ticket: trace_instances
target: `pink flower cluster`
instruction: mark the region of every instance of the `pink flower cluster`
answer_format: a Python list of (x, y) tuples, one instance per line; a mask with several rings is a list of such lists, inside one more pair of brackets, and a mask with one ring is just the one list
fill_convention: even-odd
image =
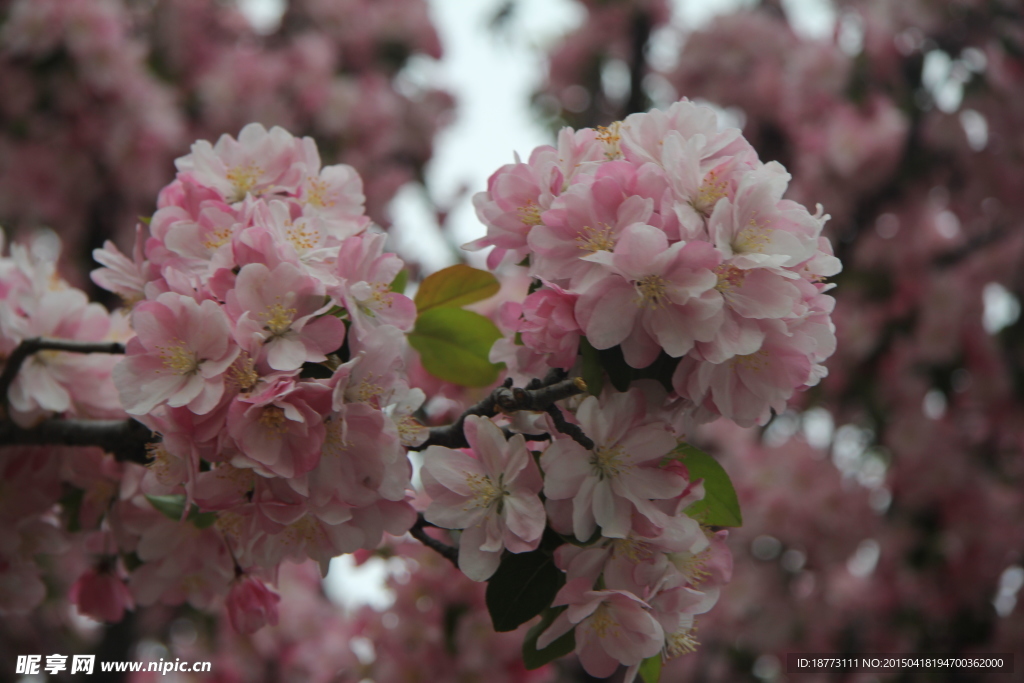
[(583, 398), (570, 419), (595, 442), (591, 449), (558, 432), (546, 418), (533, 427), (554, 437), (536, 462), (530, 452), (545, 448), (543, 442), (528, 442), (521, 433), (507, 439), (493, 421), (471, 415), (463, 427), (471, 448), (459, 451), (432, 445), (425, 451), (422, 479), (432, 501), (424, 516), (439, 527), (462, 530), (459, 542), (459, 566), (470, 578), (480, 581), (490, 578), (498, 568), (503, 552), (522, 553), (537, 549), (547, 526), (571, 541), (555, 550), (555, 565), (567, 575), (553, 606), (567, 606), (536, 642), (540, 649), (575, 628), (576, 651), (590, 675), (608, 677), (622, 664), (632, 667), (660, 653), (669, 658), (696, 648), (693, 632), (695, 615), (706, 613), (717, 602), (719, 587), (731, 577), (731, 555), (724, 544), (726, 532), (711, 534), (684, 510), (705, 496), (702, 482), (691, 482), (686, 468), (670, 458), (678, 443), (659, 409), (666, 396), (657, 386)]
[(841, 268), (821, 230), (827, 217), (782, 197), (790, 177), (778, 162), (763, 163), (737, 129), (721, 129), (713, 110), (684, 100), (663, 111), (634, 114), (606, 128), (561, 131), (557, 145), (534, 149), (528, 161), (503, 166), (489, 179), (488, 190), (475, 196), (474, 204), (489, 233), (468, 248), (494, 247), (487, 263), (528, 260), (530, 275), (543, 285), (520, 305), (507, 305), (503, 321), (519, 338), (498, 344), (491, 355), (527, 375), (540, 376), (548, 365), (567, 369), (573, 365), (581, 335), (598, 350), (620, 347), (627, 364), (640, 370), (664, 355), (678, 360), (671, 382), (688, 416), (702, 423), (721, 415), (745, 426), (764, 423), (801, 387), (814, 385), (827, 373), (821, 364), (836, 348), (830, 314), (834, 303), (823, 280)]
[[(153, 462), (133, 490), (122, 489), (128, 542), (144, 562), (128, 580), (140, 605), (187, 600), (200, 607), (231, 589), (228, 605), (232, 623), (247, 631), (276, 620), (276, 601), (252, 575), (273, 579), (280, 562), (315, 559), (325, 571), (331, 557), (378, 545), (384, 532), (403, 534), (415, 520), (406, 447), (423, 441), (427, 431), (409, 416), (424, 398), (403, 380), (404, 331), (411, 329), (416, 308), (410, 299), (389, 289), (403, 262), (383, 251), (385, 236), (368, 228), (360, 178), (349, 166), (322, 166), (314, 141), (251, 123), (236, 139), (225, 135), (215, 144), (196, 142), (190, 154), (177, 160), (178, 178), (163, 190), (146, 238), (141, 230), (131, 259), (109, 244), (94, 254), (105, 267), (93, 273), (95, 281), (134, 303), (130, 321), (136, 334), (112, 375), (125, 410), (163, 437), (152, 450)], [(205, 522), (183, 523), (155, 512), (144, 496), (181, 496)], [(198, 593), (190, 576), (204, 577)]]
[[(89, 302), (84, 292), (69, 285), (57, 273), (59, 242), (53, 234), (40, 233), (28, 244), (11, 244), (9, 257), (3, 255), (5, 235), (0, 229), (0, 360), (5, 360), (23, 340), (43, 337), (85, 342), (118, 341), (128, 334), (123, 316), (109, 313), (102, 305)], [(110, 379), (116, 357), (102, 354), (89, 355), (47, 350), (33, 355), (24, 362), (9, 389), (7, 397), (11, 419), (24, 428), (53, 415), (72, 417), (116, 418), (124, 415)]]

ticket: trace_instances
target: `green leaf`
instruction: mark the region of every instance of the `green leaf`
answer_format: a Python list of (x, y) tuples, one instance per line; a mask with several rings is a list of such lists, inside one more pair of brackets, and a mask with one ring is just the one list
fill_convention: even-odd
[(581, 374), (589, 393), (595, 396), (599, 395), (603, 387), (604, 381), (604, 372), (602, 367), (599, 353), (589, 342), (585, 337), (581, 337), (580, 340), (579, 352), (582, 357), (582, 365)]
[(678, 446), (673, 453), (675, 458), (682, 462), (688, 469), (691, 480), (704, 479), (705, 498), (693, 504), (685, 512), (690, 516), (709, 526), (742, 527), (742, 515), (735, 490), (727, 472), (714, 458), (705, 452), (689, 444), (683, 443)]
[(147, 493), (146, 497), (153, 507), (170, 519), (174, 521), (179, 521), (182, 519), (185, 505), (185, 497), (183, 494), (167, 495), (148, 495)]
[(529, 629), (523, 644), (523, 658), (525, 666), (529, 670), (537, 669), (559, 658), (570, 654), (575, 648), (575, 633), (573, 629), (562, 635), (542, 650), (536, 648), (538, 638), (567, 607), (563, 607), (549, 608), (542, 613), (542, 620)]
[(408, 269), (401, 269), (390, 285), (390, 290), (399, 294), (403, 294), (407, 285), (409, 274)]
[(493, 296), (500, 288), (498, 281), (491, 273), (462, 264), (458, 264), (432, 274), (421, 282), (414, 299), (419, 312), (423, 313), (429, 310), (442, 307), (457, 308)]
[(487, 386), (495, 381), (502, 366), (489, 362), (489, 352), (494, 342), (502, 336), (499, 330), (488, 318), (473, 312), (458, 308), (440, 307), (421, 312), (417, 319), (414, 330), (408, 334), (409, 343), (419, 352), (423, 366), (431, 375), (462, 386), (477, 387)]
[[(180, 494), (155, 496), (146, 494), (146, 498), (154, 508), (172, 520), (177, 522), (181, 520), (185, 504), (185, 496)], [(218, 514), (214, 512), (201, 512), (194, 502), (186, 519), (200, 529), (205, 529), (213, 525), (218, 520)]]
[(495, 631), (501, 632), (512, 631), (539, 614), (551, 605), (558, 591), (565, 582), (565, 574), (555, 566), (551, 553), (541, 550), (517, 554), (509, 553), (505, 554), (497, 570), (489, 580), (486, 591), (486, 602)]
[(643, 660), (639, 669), (640, 676), (644, 683), (659, 683), (662, 666), (662, 658), (660, 653)]

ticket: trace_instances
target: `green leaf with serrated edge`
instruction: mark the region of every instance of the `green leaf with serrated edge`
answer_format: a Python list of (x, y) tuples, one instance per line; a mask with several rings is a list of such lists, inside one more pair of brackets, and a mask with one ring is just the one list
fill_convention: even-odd
[(478, 387), (486, 386), (495, 382), (502, 366), (489, 362), (489, 352), (494, 342), (502, 336), (499, 330), (488, 318), (464, 309), (441, 307), (422, 312), (418, 317), (413, 331), (408, 334), (409, 344), (419, 352), (422, 364), (429, 373), (438, 378), (461, 386)]
[(581, 337), (580, 340), (579, 352), (582, 358), (582, 365), (581, 374), (589, 393), (595, 396), (599, 395), (603, 387), (604, 381), (604, 374), (599, 353), (589, 342), (585, 337)]
[(639, 675), (644, 683), (659, 683), (662, 666), (662, 657), (660, 653), (643, 660), (639, 668)]
[(391, 283), (389, 287), (391, 291), (401, 294), (404, 294), (407, 284), (409, 276), (409, 273), (407, 269), (401, 269), (399, 272)]
[(674, 450), (672, 456), (684, 464), (687, 468), (692, 482), (703, 478), (705, 494), (704, 499), (693, 504), (684, 511), (687, 515), (709, 526), (742, 527), (742, 516), (736, 493), (728, 474), (714, 458), (705, 452), (689, 444), (683, 443)]
[(488, 581), (486, 592), (486, 603), (496, 632), (512, 631), (539, 614), (551, 605), (558, 591), (565, 584), (565, 575), (555, 564), (550, 552), (537, 550), (520, 554), (506, 553), (496, 571)]
[(456, 308), (488, 298), (498, 292), (500, 285), (493, 274), (462, 264), (458, 264), (432, 274), (421, 282), (414, 299), (417, 309), (421, 313), (437, 308), (444, 307)]
[(538, 638), (567, 607), (563, 606), (556, 608), (549, 608), (542, 613), (542, 620), (530, 628), (524, 640), (522, 652), (524, 664), (528, 670), (534, 670), (573, 652), (575, 648), (575, 633), (573, 629), (562, 635), (541, 651), (536, 648)]

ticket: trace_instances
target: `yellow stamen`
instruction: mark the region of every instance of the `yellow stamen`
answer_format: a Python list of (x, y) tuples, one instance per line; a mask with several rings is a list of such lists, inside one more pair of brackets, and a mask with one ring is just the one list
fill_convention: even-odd
[(242, 392), (247, 391), (257, 384), (259, 377), (255, 369), (255, 362), (248, 354), (243, 352), (235, 361), (229, 369), (227, 374), (229, 382), (234, 383)]
[(758, 351), (750, 354), (733, 357), (730, 361), (734, 367), (740, 367), (748, 369), (755, 372), (760, 372), (767, 368), (769, 364), (768, 356), (767, 352), (763, 350)]
[(759, 221), (756, 210), (751, 216), (747, 226), (738, 233), (732, 245), (734, 250), (738, 252), (755, 253), (764, 253), (765, 248), (769, 242), (773, 231), (769, 226), (768, 222)]
[(637, 306), (642, 308), (657, 309), (667, 304), (668, 300), (666, 296), (666, 282), (660, 275), (647, 275), (634, 283), (638, 296), (635, 302)]
[(226, 174), (227, 180), (232, 183), (235, 193), (233, 200), (237, 201), (242, 199), (254, 188), (265, 171), (259, 166), (253, 162), (235, 166), (230, 168)]
[(264, 408), (259, 418), (259, 423), (264, 426), (271, 435), (278, 436), (288, 431), (287, 423), (288, 421), (282, 408), (274, 405), (271, 405)]
[(723, 294), (743, 285), (747, 271), (736, 267), (732, 265), (721, 264), (714, 269), (718, 279), (715, 288)]
[(612, 478), (630, 469), (630, 465), (625, 460), (626, 455), (621, 447), (599, 447), (594, 450), (590, 459), (590, 463), (593, 473), (599, 477), (599, 479)]
[(305, 197), (305, 203), (313, 206), (317, 208), (327, 208), (334, 207), (337, 203), (332, 199), (326, 198), (328, 190), (327, 183), (317, 178), (310, 176), (308, 179), (307, 190)]
[(183, 375), (195, 375), (202, 362), (199, 358), (197, 353), (188, 349), (184, 341), (176, 340), (167, 346), (158, 346), (159, 356), (163, 361), (164, 366), (176, 374)]
[(711, 214), (715, 204), (726, 195), (727, 182), (718, 178), (717, 171), (712, 170), (705, 177), (697, 192), (696, 196), (691, 199), (690, 204), (695, 211), (706, 218)]
[(673, 658), (685, 654), (691, 653), (695, 651), (699, 645), (699, 641), (695, 638), (694, 634), (697, 630), (695, 626), (688, 629), (671, 634), (667, 638), (666, 653), (668, 658)]
[(597, 138), (606, 146), (605, 155), (608, 160), (622, 159), (623, 157), (620, 146), (621, 138), (620, 130), (621, 126), (621, 121), (612, 122), (608, 127), (600, 126), (597, 127)]
[(270, 332), (273, 337), (277, 337), (282, 335), (289, 330), (292, 323), (297, 313), (297, 309), (293, 308), (286, 308), (279, 302), (268, 307), (266, 311), (259, 317), (265, 321), (264, 329)]
[(606, 224), (601, 223), (601, 228), (596, 229), (589, 226), (584, 226), (578, 233), (575, 239), (579, 244), (580, 249), (593, 253), (600, 251), (613, 251), (615, 244), (615, 240), (612, 234), (612, 228)]
[(499, 513), (504, 497), (510, 494), (504, 487), (500, 477), (497, 486), (488, 475), (470, 473), (466, 475), (466, 482), (473, 495), (465, 510), (473, 508), (487, 508), (497, 503), (499, 507)]
[(618, 622), (611, 616), (609, 608), (606, 603), (602, 603), (595, 611), (589, 620), (589, 626), (599, 638), (604, 638), (610, 635), (614, 637), (618, 636), (620, 631)]
[(529, 226), (533, 226), (541, 224), (541, 212), (539, 207), (533, 200), (529, 200), (524, 206), (518, 208), (517, 212), (523, 224)]

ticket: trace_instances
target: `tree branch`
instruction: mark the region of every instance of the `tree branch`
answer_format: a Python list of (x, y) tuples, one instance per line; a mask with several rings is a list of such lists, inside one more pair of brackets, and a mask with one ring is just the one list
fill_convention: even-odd
[(430, 437), (422, 444), (411, 448), (411, 450), (423, 450), (432, 445), (437, 445), (453, 448), (468, 447), (463, 430), (464, 420), (471, 415), (490, 417), (500, 412), (509, 413), (525, 410), (530, 411), (545, 411), (557, 401), (584, 393), (588, 388), (580, 376), (533, 389), (513, 388), (511, 378), (481, 401), (465, 411), (456, 422), (446, 426), (430, 428)]
[(0, 405), (7, 406), (8, 402), (8, 391), (25, 360), (30, 356), (40, 351), (59, 351), (79, 353), (95, 353), (122, 354), (126, 351), (124, 345), (118, 342), (90, 342), (62, 339), (54, 339), (39, 337), (23, 340), (7, 359), (3, 371), (0, 375)]
[(150, 430), (136, 420), (95, 420), (50, 418), (31, 428), (24, 429), (9, 421), (0, 422), (0, 445), (42, 445), (97, 446), (113, 454), (118, 461), (126, 461), (146, 465), (148, 461), (146, 445), (156, 440)]
[(425, 526), (434, 526), (425, 520), (421, 512), (419, 513), (416, 522), (409, 531), (412, 536), (429, 548), (437, 552), (458, 567), (458, 549), (441, 542), (428, 535), (425, 530)]

